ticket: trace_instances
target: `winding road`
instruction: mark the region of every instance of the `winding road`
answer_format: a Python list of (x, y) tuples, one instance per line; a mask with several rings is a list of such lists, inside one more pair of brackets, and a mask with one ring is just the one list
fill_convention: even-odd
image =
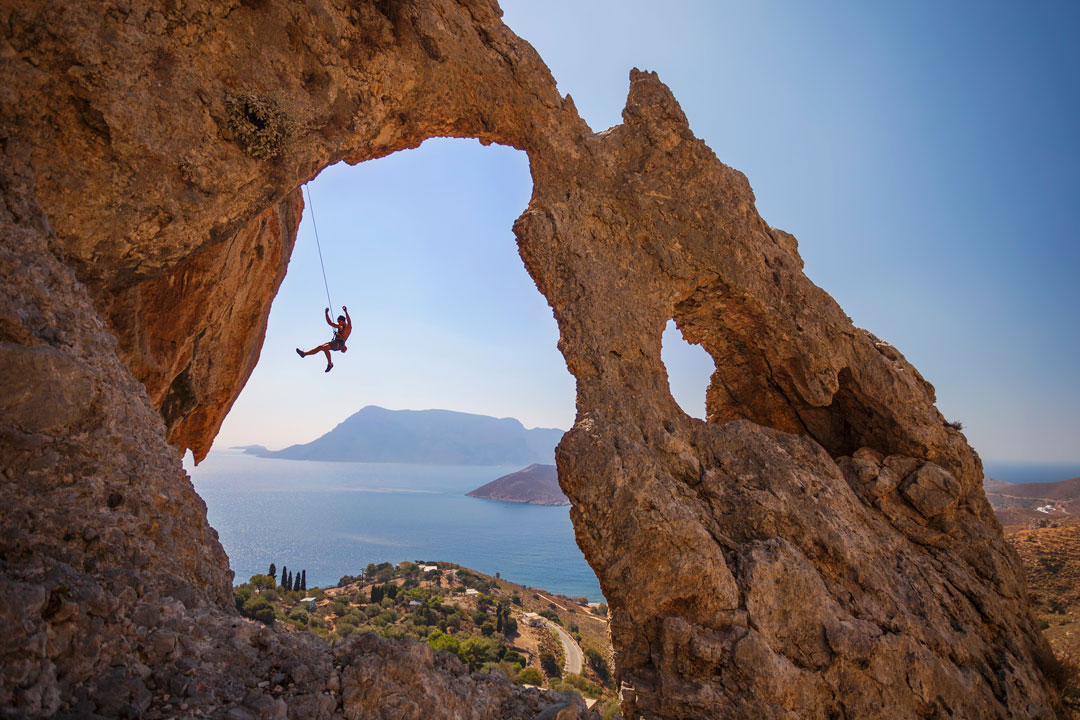
[(561, 626), (549, 620), (545, 619), (547, 626), (558, 634), (564, 648), (565, 659), (564, 672), (569, 673), (581, 674), (583, 665), (583, 655), (581, 650), (572, 636)]

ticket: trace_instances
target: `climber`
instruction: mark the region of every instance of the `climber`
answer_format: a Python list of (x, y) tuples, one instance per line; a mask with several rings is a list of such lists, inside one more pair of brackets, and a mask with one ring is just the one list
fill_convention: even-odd
[(325, 343), (305, 352), (296, 347), (297, 354), (302, 358), (322, 351), (326, 355), (327, 366), (324, 372), (329, 372), (333, 367), (330, 351), (347, 352), (345, 342), (351, 333), (352, 328), (351, 319), (346, 307), (342, 306), (345, 315), (339, 315), (336, 322), (332, 321), (329, 314), (330, 308), (325, 308), (325, 319), (328, 325), (335, 329), (333, 338), (329, 343)]

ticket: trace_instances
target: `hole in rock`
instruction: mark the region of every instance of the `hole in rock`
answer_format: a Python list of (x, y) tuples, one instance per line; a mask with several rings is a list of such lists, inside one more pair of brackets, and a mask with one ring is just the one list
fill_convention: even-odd
[[(307, 588), (336, 585), (343, 576), (359, 576), (370, 564), (447, 561), (516, 583), (601, 602), (599, 583), (575, 542), (568, 507), (481, 499), (464, 494), (534, 463), (554, 464), (554, 448), (562, 432), (573, 424), (575, 385), (557, 348), (558, 330), (550, 308), (525, 270), (511, 228), (532, 194), (527, 156), (522, 151), (465, 140), (431, 140), (421, 147), (351, 167), (342, 163), (328, 168), (309, 184), (310, 197), (287, 274), (275, 298), (259, 363), (229, 414), (207, 459), (189, 470), (228, 555), (238, 584), (270, 568), (306, 571)], [(327, 301), (311, 218), (313, 208), (335, 317), (347, 305), (353, 326), (346, 353), (333, 353), (333, 371), (325, 373), (322, 353), (298, 359), (294, 348), (309, 349), (331, 339), (323, 314)], [(398, 606), (396, 619), (359, 613), (359, 630), (400, 626), (407, 614)], [(415, 412), (434, 409), (473, 414), (469, 417)], [(254, 444), (282, 454), (237, 450)]]
[(673, 320), (669, 320), (662, 335), (661, 357), (667, 370), (670, 390), (673, 397), (682, 410), (690, 416), (700, 419), (706, 419), (706, 393), (715, 365), (712, 358), (701, 346), (687, 342)]

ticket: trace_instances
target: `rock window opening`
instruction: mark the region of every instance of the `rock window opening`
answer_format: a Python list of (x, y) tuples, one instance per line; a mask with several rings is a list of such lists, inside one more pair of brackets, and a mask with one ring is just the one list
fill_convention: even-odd
[[(197, 468), (188, 466), (240, 584), (272, 563), (307, 569), (308, 585), (326, 587), (374, 562), (447, 561), (542, 588), (551, 583), (525, 561), (515, 565), (512, 556), (530, 545), (573, 560), (576, 581), (568, 595), (600, 600), (597, 580), (576, 546), (566, 508), (535, 506), (535, 523), (516, 505), (464, 495), (535, 463), (553, 465), (557, 440), (574, 422), (575, 384), (558, 349), (559, 332), (552, 313), (519, 257), (512, 226), (529, 202), (533, 186), (526, 154), (510, 148), (446, 139), (426, 141), (422, 147), (353, 166), (342, 163), (329, 167), (308, 184), (336, 316), (346, 304), (354, 324), (346, 353), (333, 353), (334, 370), (325, 374), (322, 355), (298, 359), (294, 350), (327, 341), (331, 332), (323, 318), (326, 295), (310, 216), (302, 217), (288, 271), (274, 299), (259, 362), (223, 424), (212, 454)], [(458, 437), (442, 437), (442, 445), (411, 446), (392, 430), (407, 421), (457, 428)], [(431, 410), (489, 416), (474, 423), (469, 418), (405, 417), (398, 412)], [(469, 432), (495, 432), (481, 448)], [(520, 459), (506, 448), (518, 439), (525, 444)], [(255, 446), (245, 456), (230, 448)]]
[(701, 346), (687, 342), (673, 320), (669, 320), (662, 335), (662, 343), (661, 356), (667, 371), (670, 390), (675, 401), (686, 414), (702, 420), (706, 419), (706, 391), (715, 368), (713, 360)]

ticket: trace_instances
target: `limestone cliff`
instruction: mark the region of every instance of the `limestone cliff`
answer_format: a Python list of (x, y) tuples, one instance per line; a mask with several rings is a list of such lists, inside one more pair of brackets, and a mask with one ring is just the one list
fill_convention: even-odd
[[(1, 705), (28, 713), (170, 714), (179, 706), (270, 717), (367, 717), (382, 696), (397, 698), (387, 717), (433, 717), (437, 706), (463, 717), (528, 717), (555, 703), (449, 667), (442, 656), (394, 660), (421, 650), (357, 643), (335, 653), (292, 634), (253, 630), (230, 613), (227, 561), (169, 441), (202, 456), (258, 357), (267, 310), (286, 266), (301, 208), (296, 188), (329, 164), (377, 158), (436, 136), (473, 137), (526, 150), (535, 184), (531, 202), (514, 227), (525, 266), (554, 310), (568, 367), (577, 379), (578, 419), (557, 450), (560, 484), (572, 503), (577, 539), (610, 601), (612, 637), (627, 717), (930, 717), (1033, 718), (1058, 714), (1059, 698), (1042, 669), (1049, 651), (1032, 618), (1019, 565), (985, 502), (979, 458), (934, 407), (934, 390), (895, 348), (854, 326), (833, 300), (805, 277), (794, 238), (759, 218), (748, 182), (694, 137), (676, 100), (654, 74), (632, 71), (623, 124), (598, 134), (586, 126), (532, 48), (506, 28), (490, 0), (256, 0), (205, 2), (13, 0), (0, 9), (0, 168), (3, 293), (0, 297), (0, 455), (6, 518), (0, 538)], [(690, 419), (672, 401), (660, 355), (661, 332), (671, 318), (717, 362), (708, 393), (708, 423)], [(424, 694), (438, 675), (445, 694)]]

